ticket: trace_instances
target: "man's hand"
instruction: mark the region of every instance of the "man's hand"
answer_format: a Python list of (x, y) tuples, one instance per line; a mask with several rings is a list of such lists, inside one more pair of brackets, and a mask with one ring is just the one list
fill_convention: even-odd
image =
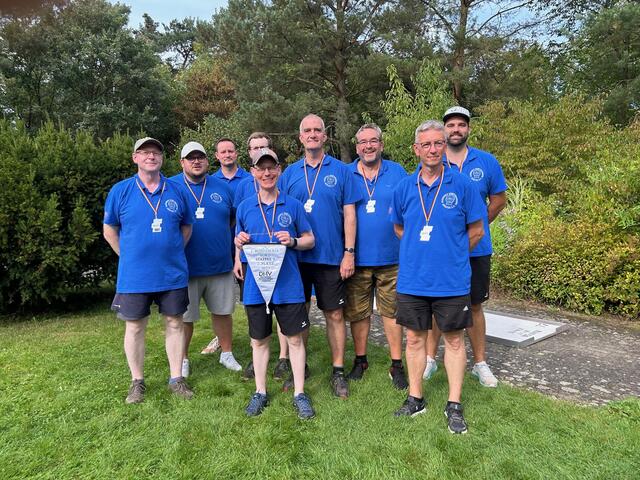
[(241, 261), (237, 258), (234, 263), (233, 272), (234, 276), (239, 280), (244, 280), (243, 270)]
[(274, 233), (279, 242), (283, 245), (290, 247), (292, 246), (292, 239), (288, 231), (279, 231)]
[(355, 255), (347, 252), (346, 251), (340, 265), (340, 274), (342, 279), (345, 280), (353, 275), (355, 271)]
[(241, 232), (235, 237), (234, 242), (235, 246), (239, 249), (242, 249), (243, 245), (249, 243), (250, 241), (250, 235), (245, 232)]

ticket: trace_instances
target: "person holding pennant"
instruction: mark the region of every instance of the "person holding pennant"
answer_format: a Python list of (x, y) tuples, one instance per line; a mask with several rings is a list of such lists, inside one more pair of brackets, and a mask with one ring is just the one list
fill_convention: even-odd
[(405, 389), (408, 385), (402, 361), (402, 327), (396, 323), (396, 288), (398, 269), (399, 241), (388, 218), (388, 213), (394, 189), (408, 175), (400, 164), (381, 158), (384, 146), (381, 129), (376, 124), (365, 124), (356, 132), (356, 150), (359, 156), (348, 168), (353, 172), (355, 182), (364, 197), (356, 203), (357, 223), (355, 262), (355, 274), (346, 281), (347, 299), (345, 309), (345, 318), (350, 324), (356, 354), (353, 367), (347, 378), (351, 380), (360, 380), (368, 367), (366, 352), (375, 293), (377, 308), (381, 316), (391, 355), (391, 365), (389, 372), (393, 385), (399, 389)]
[(340, 398), (347, 398), (349, 394), (348, 382), (344, 374), (344, 356), (346, 332), (343, 310), (346, 298), (345, 280), (354, 274), (355, 267), (356, 214), (354, 204), (363, 197), (354, 182), (354, 176), (343, 162), (325, 153), (324, 147), (327, 137), (323, 120), (318, 115), (310, 114), (302, 119), (299, 129), (299, 138), (304, 148), (304, 157), (287, 168), (280, 179), (280, 189), (302, 202), (309, 221), (316, 237), (315, 249), (300, 253), (299, 259), (306, 300), (309, 306), (312, 290), (315, 287), (318, 308), (323, 311), (326, 321), (326, 330), (332, 358), (332, 373), (330, 384), (333, 394)]
[(315, 238), (301, 203), (294, 198), (278, 190), (277, 183), (281, 171), (278, 156), (271, 150), (266, 148), (252, 153), (252, 172), (260, 187), (254, 196), (246, 199), (238, 205), (235, 243), (248, 265), (245, 277), (243, 295), (252, 347), (256, 389), (245, 410), (248, 416), (259, 416), (269, 403), (266, 388), (266, 374), (269, 358), (269, 345), (272, 332), (272, 313), (275, 313), (282, 332), (287, 338), (294, 383), (293, 403), (301, 420), (316, 416), (310, 399), (304, 392), (306, 353), (302, 334), (309, 329), (309, 319), (305, 304), (304, 292), (297, 261), (297, 252), (312, 249), (315, 243)]
[(205, 148), (198, 142), (191, 141), (182, 146), (180, 162), (183, 172), (171, 178), (184, 192), (196, 219), (191, 239), (185, 250), (189, 269), (189, 307), (183, 317), (184, 322), (185, 352), (182, 364), (182, 375), (187, 378), (190, 373), (190, 363), (188, 357), (188, 350), (193, 335), (194, 323), (200, 318), (200, 301), (202, 297), (210, 313), (213, 329), (217, 334), (222, 351), (219, 362), (229, 370), (240, 371), (241, 367), (232, 354), (232, 314), (235, 308), (235, 284), (232, 271), (233, 263), (229, 253), (232, 248), (233, 194), (227, 182), (208, 174), (209, 162)]
[(163, 145), (156, 139), (146, 137), (135, 141), (132, 158), (138, 169), (137, 174), (114, 185), (107, 196), (103, 224), (103, 236), (119, 257), (116, 293), (111, 307), (125, 323), (124, 348), (132, 379), (125, 403), (139, 403), (143, 401), (146, 388), (144, 378), (145, 335), (151, 304), (155, 302), (164, 318), (166, 329), (165, 346), (170, 368), (169, 389), (179, 397), (189, 399), (194, 395), (181, 374), (181, 364), (183, 356), (183, 314), (187, 309), (189, 302), (187, 286), (188, 274), (185, 246), (189, 240), (195, 218), (183, 191), (173, 182), (167, 180), (160, 172), (163, 162)]
[(423, 123), (416, 129), (413, 149), (420, 161), (420, 169), (402, 181), (394, 192), (390, 213), (396, 234), (401, 239), (397, 288), (397, 323), (407, 328), (406, 354), (409, 377), (409, 394), (401, 408), (395, 412), (396, 416), (414, 416), (425, 412), (426, 406), (422, 393), (422, 379), (425, 366), (425, 342), (434, 318), (443, 335), (445, 346), (445, 365), (449, 387), (448, 401), (444, 410), (450, 433), (467, 433), (461, 397), (466, 360), (464, 329), (472, 324), (470, 308), (470, 272), (469, 253), (484, 235), (483, 218), (486, 209), (476, 187), (471, 180), (453, 169), (445, 168), (442, 158), (446, 144), (444, 125), (435, 119)]

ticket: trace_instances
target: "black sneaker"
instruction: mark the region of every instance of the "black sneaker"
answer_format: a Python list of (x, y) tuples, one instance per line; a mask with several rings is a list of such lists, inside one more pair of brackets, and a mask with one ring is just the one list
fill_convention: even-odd
[(144, 399), (144, 395), (146, 390), (146, 386), (143, 379), (139, 380), (133, 380), (130, 386), (125, 402), (128, 404), (132, 404), (141, 403)]
[(260, 415), (263, 411), (269, 404), (267, 395), (255, 392), (252, 396), (249, 403), (245, 409), (246, 415), (251, 417)]
[(303, 419), (310, 419), (315, 417), (315, 412), (312, 406), (310, 398), (305, 394), (303, 393), (293, 397), (293, 403), (298, 413), (298, 418)]
[(342, 372), (338, 372), (333, 374), (330, 381), (330, 385), (332, 389), (333, 394), (337, 397), (345, 399), (349, 396), (349, 389), (347, 380)]
[(273, 374), (273, 378), (277, 380), (284, 380), (291, 371), (289, 359), (285, 358), (280, 358), (275, 366)]
[(393, 385), (396, 389), (403, 390), (409, 387), (408, 382), (406, 376), (405, 371), (403, 366), (392, 366), (389, 370), (389, 376), (392, 380)]
[(347, 380), (353, 380), (357, 381), (362, 379), (364, 373), (368, 368), (368, 362), (355, 362), (351, 371), (347, 376)]
[(242, 375), (243, 380), (250, 380), (255, 378), (254, 366), (252, 361), (250, 361), (245, 368)]
[(413, 417), (426, 412), (426, 404), (424, 399), (418, 400), (411, 396), (408, 396), (401, 408), (393, 414), (397, 417), (408, 416)]
[(194, 393), (185, 381), (183, 377), (179, 377), (179, 379), (174, 383), (169, 383), (168, 386), (169, 390), (175, 395), (184, 399), (189, 400), (193, 397)]
[[(291, 373), (288, 378), (287, 378), (283, 384), (283, 392), (287, 392), (292, 389), (294, 388), (294, 383), (293, 374), (291, 371)], [(309, 368), (307, 364), (305, 364), (305, 380), (309, 378), (310, 376), (310, 372)]]
[(453, 402), (448, 402), (445, 408), (444, 413), (448, 421), (448, 429), (450, 433), (457, 434), (464, 434), (468, 432), (467, 426), (463, 414), (463, 408), (462, 404)]

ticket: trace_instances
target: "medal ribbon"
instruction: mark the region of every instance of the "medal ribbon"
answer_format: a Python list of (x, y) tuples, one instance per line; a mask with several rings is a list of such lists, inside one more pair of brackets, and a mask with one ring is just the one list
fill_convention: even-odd
[(269, 227), (265, 213), (262, 207), (262, 202), (260, 198), (259, 193), (257, 193), (258, 199), (258, 203), (262, 216), (269, 238), (270, 243), (272, 242), (272, 238), (275, 232), (274, 226), (276, 213), (277, 202), (279, 194), (279, 192), (276, 188), (276, 198), (273, 204), (273, 209), (271, 225), (271, 230)]
[(206, 176), (205, 176), (203, 188), (199, 199), (197, 198), (188, 181), (187, 180), (186, 176), (183, 176), (184, 181), (188, 188), (190, 192), (196, 201), (199, 208), (201, 204), (204, 194), (206, 187), (207, 181)]
[(366, 175), (365, 174), (364, 169), (360, 163), (359, 165), (360, 169), (363, 176), (363, 180), (370, 200), (371, 199), (372, 199), (373, 194), (374, 194), (377, 183), (378, 176), (380, 171), (381, 165), (379, 165), (374, 178), (373, 181), (373, 186), (372, 190), (369, 190), (369, 188)]
[(138, 187), (142, 195), (143, 196), (154, 213), (154, 218), (158, 219), (157, 218), (157, 213), (161, 202), (162, 196), (165, 190), (166, 184), (166, 180), (163, 184), (163, 185), (158, 202), (157, 201), (155, 208), (153, 205), (138, 182), (138, 180), (136, 177), (136, 184)]
[(316, 174), (312, 187), (309, 186), (308, 174), (307, 172), (306, 163), (306, 159), (303, 166), (304, 168), (305, 179), (308, 193), (309, 195), (309, 199), (311, 199), (313, 194), (315, 190), (316, 183), (319, 177), (320, 172), (324, 160), (324, 156), (320, 163), (320, 165)]
[(422, 167), (421, 169), (418, 178), (417, 186), (422, 208), (423, 213), (426, 221), (426, 225), (428, 225), (431, 218), (432, 214), (439, 192), (443, 182), (444, 172), (444, 166), (442, 166), (440, 177), (440, 182), (437, 189), (436, 193), (431, 205), (428, 216), (425, 207), (424, 198), (423, 200), (420, 184), (422, 173)]

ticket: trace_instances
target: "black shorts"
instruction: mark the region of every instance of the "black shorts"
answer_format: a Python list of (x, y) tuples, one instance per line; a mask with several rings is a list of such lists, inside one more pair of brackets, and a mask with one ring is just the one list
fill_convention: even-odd
[(315, 287), (315, 291), (318, 308), (323, 311), (329, 311), (339, 309), (344, 307), (346, 298), (346, 286), (340, 275), (340, 267), (332, 265), (307, 263), (299, 263), (299, 268), (303, 284), (306, 303), (311, 300), (312, 287)]
[(435, 297), (417, 296), (397, 293), (397, 306), (398, 310), (396, 323), (415, 331), (423, 331), (432, 329), (432, 320), (434, 316), (440, 331), (445, 332), (460, 330), (472, 326), (472, 320), (470, 308), (470, 295), (451, 297)]
[[(237, 278), (236, 279), (240, 289), (239, 298), (239, 302), (241, 303), (243, 302), (243, 298), (244, 280), (241, 280)], [(246, 278), (246, 274), (248, 269), (248, 265), (246, 262), (242, 262), (242, 266), (243, 278)]]
[(490, 276), (491, 266), (491, 255), (475, 257), (470, 257), (471, 275), (471, 304), (474, 305), (481, 304), (489, 299)]
[(282, 332), (286, 336), (296, 335), (309, 328), (309, 320), (307, 311), (304, 303), (284, 304), (277, 304), (269, 303), (270, 314), (266, 312), (266, 306), (264, 303), (255, 305), (245, 305), (245, 311), (248, 319), (250, 339), (260, 340), (269, 337), (272, 333), (272, 315), (275, 313)]
[(174, 316), (178, 316), (185, 313), (189, 304), (188, 287), (160, 292), (138, 293), (116, 293), (110, 308), (117, 313), (117, 317), (123, 320), (133, 321), (142, 319), (150, 315), (150, 310), (151, 304), (155, 302), (159, 308), (159, 313), (163, 315)]

